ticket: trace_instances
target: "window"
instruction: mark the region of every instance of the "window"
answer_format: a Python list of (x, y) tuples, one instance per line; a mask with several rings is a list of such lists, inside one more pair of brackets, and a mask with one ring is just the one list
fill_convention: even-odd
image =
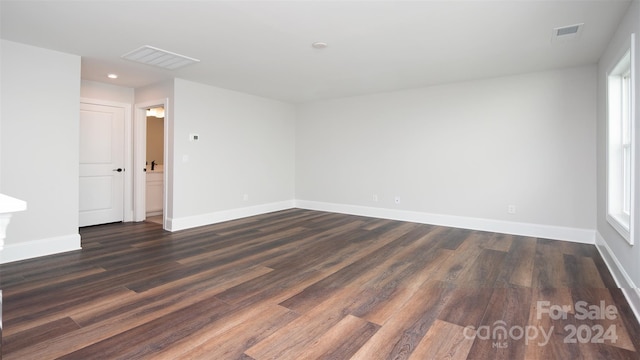
[(621, 76), (621, 121), (622, 129), (621, 133), (622, 143), (622, 165), (623, 169), (622, 173), (623, 177), (622, 194), (622, 212), (628, 219), (630, 215), (631, 193), (631, 119), (631, 105), (632, 101), (631, 96), (631, 88), (630, 69), (626, 69), (629, 70)]
[(631, 230), (633, 207), (635, 166), (634, 155), (634, 107), (633, 48), (633, 34), (632, 37), (631, 46), (607, 75), (607, 125), (608, 129), (607, 144), (607, 221), (632, 245), (633, 239)]

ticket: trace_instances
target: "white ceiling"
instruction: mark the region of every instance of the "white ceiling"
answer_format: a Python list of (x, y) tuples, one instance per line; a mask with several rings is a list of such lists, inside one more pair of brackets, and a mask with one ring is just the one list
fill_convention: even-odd
[[(281, 100), (297, 102), (419, 87), (435, 84), (596, 63), (629, 5), (628, 0), (497, 1), (138, 1), (0, 1), (1, 38), (82, 56), (82, 78), (134, 88), (175, 77)], [(199, 59), (200, 63), (173, 71), (165, 70), (121, 59), (121, 55), (144, 45), (149, 45)], [(552, 42), (553, 27), (585, 23), (579, 38), (570, 42)], [(328, 48), (320, 50), (311, 47), (313, 41), (328, 42)], [(116, 81), (105, 77), (111, 71), (121, 76)]]

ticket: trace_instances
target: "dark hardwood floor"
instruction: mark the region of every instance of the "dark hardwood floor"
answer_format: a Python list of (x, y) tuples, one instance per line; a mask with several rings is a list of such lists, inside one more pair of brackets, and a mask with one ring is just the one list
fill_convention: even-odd
[(295, 209), (172, 233), (163, 231), (157, 223), (112, 224), (81, 229), (83, 250), (0, 266), (4, 297), (2, 359), (350, 359), (639, 359), (640, 327), (594, 246), (588, 245)]

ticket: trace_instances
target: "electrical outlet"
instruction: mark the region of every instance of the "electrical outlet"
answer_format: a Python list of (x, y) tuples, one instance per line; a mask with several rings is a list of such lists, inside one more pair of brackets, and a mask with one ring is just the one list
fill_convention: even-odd
[(399, 196), (395, 196), (394, 200), (395, 202), (395, 204), (400, 204), (400, 198)]
[(243, 201), (248, 201), (249, 199), (249, 195), (247, 194), (243, 194)]
[(507, 212), (509, 214), (516, 214), (516, 206), (514, 205), (508, 205)]
[(378, 202), (379, 200), (378, 196), (377, 194), (373, 194), (372, 196), (372, 200), (375, 202)]

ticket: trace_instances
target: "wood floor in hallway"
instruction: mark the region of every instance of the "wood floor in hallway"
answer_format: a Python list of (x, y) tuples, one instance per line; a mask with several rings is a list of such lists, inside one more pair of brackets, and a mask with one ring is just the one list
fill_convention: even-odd
[(4, 297), (2, 359), (256, 359), (606, 359), (639, 359), (640, 327), (595, 247), (590, 245), (298, 209), (293, 209), (171, 233), (162, 230), (161, 226), (150, 222), (109, 224), (81, 229), (83, 250), (0, 266), (1, 282)]

